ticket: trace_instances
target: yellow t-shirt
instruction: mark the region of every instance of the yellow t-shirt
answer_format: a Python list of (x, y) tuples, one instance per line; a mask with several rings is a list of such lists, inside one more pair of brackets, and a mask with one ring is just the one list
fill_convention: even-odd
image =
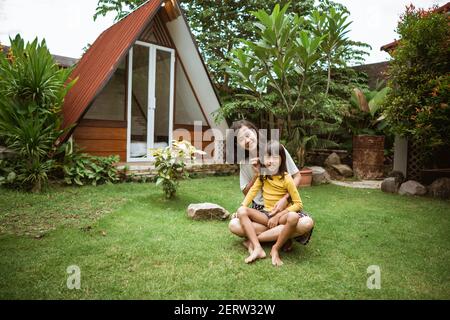
[(266, 211), (270, 212), (278, 201), (289, 192), (292, 201), (290, 206), (286, 209), (291, 212), (297, 212), (303, 209), (302, 201), (292, 178), (289, 174), (285, 174), (284, 177), (278, 175), (266, 178), (262, 181), (258, 178), (248, 192), (242, 204), (242, 205), (247, 207), (252, 201), (262, 186), (262, 194), (264, 201), (264, 208)]

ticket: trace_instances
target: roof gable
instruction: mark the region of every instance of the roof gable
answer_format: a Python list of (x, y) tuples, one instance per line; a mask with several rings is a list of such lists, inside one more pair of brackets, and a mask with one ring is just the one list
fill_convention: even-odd
[(115, 71), (121, 59), (123, 58), (161, 6), (162, 0), (149, 0), (140, 7), (102, 33), (82, 57), (71, 74), (72, 79), (78, 78), (77, 82), (68, 93), (65, 98), (63, 109), (64, 122), (62, 126), (66, 127), (72, 124), (77, 123), (84, 114)]

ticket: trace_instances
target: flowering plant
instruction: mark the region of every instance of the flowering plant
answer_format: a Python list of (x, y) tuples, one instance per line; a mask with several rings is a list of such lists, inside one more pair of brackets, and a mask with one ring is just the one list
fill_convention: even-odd
[(185, 140), (181, 141), (173, 141), (171, 147), (169, 146), (162, 149), (156, 149), (151, 153), (155, 159), (156, 177), (156, 185), (161, 185), (163, 189), (166, 199), (171, 199), (175, 197), (180, 178), (181, 179), (189, 177), (186, 167), (187, 163), (196, 160), (195, 155), (201, 154), (205, 154), (205, 152), (198, 150), (189, 142)]

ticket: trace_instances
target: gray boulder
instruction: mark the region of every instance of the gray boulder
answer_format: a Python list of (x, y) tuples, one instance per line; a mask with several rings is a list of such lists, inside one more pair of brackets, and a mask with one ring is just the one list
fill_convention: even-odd
[(346, 177), (352, 177), (353, 175), (353, 171), (348, 165), (342, 164), (337, 164), (330, 166), (337, 171), (341, 176)]
[(440, 178), (436, 180), (428, 187), (428, 191), (431, 196), (444, 199), (450, 199), (450, 178), (444, 177), (445, 178)]
[(334, 152), (330, 154), (325, 161), (324, 164), (325, 167), (332, 167), (333, 165), (337, 165), (341, 164), (341, 161), (339, 156)]
[(382, 183), (381, 184), (381, 189), (383, 192), (392, 193), (397, 193), (398, 190), (400, 185), (396, 177), (389, 177), (385, 179), (384, 179)]
[(319, 166), (310, 166), (312, 167), (308, 167), (312, 170), (312, 184), (315, 185), (325, 184), (330, 182), (331, 180), (329, 173), (323, 168)]
[(421, 184), (418, 182), (413, 180), (409, 180), (401, 184), (398, 193), (402, 195), (425, 195), (427, 191), (425, 187)]
[(230, 214), (227, 210), (220, 206), (216, 204), (210, 203), (198, 203), (196, 204), (190, 204), (187, 209), (187, 213), (189, 217), (195, 220), (206, 219), (218, 219), (220, 220), (228, 218)]

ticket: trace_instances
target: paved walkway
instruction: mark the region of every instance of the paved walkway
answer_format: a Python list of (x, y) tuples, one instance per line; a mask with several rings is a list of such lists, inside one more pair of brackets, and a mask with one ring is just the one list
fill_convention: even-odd
[(352, 181), (345, 181), (331, 180), (331, 183), (336, 185), (354, 188), (359, 188), (376, 189), (380, 189), (382, 181), (380, 180), (372, 180)]

